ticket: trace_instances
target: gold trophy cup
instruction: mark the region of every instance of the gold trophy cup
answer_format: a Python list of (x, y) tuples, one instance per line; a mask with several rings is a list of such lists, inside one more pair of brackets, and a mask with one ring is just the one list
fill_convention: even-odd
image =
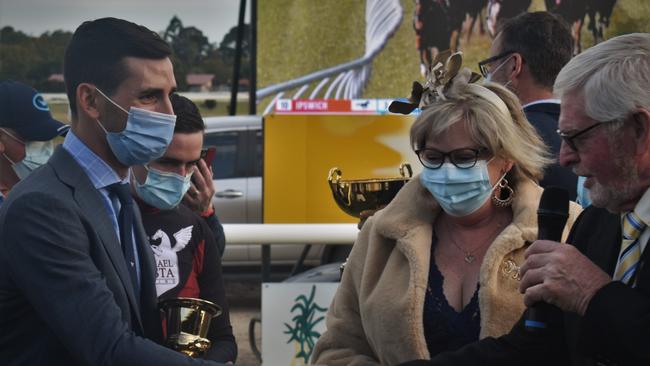
[(217, 305), (211, 302), (205, 300), (193, 298), (174, 298), (160, 301), (158, 305), (164, 314), (165, 338), (165, 345), (170, 348), (193, 357), (197, 357), (201, 355), (210, 348), (211, 342), (206, 338), (209, 328), (211, 320), (222, 313), (222, 309)]
[(400, 189), (409, 181), (412, 176), (412, 170), (410, 164), (406, 163), (402, 163), (399, 168), (401, 177), (391, 178), (357, 179), (359, 180), (341, 180), (342, 174), (340, 169), (336, 167), (330, 169), (328, 179), (329, 184), (333, 194), (334, 199), (338, 206), (346, 213), (357, 218), (361, 217), (361, 212), (368, 210), (377, 210), (388, 204), (395, 196)]

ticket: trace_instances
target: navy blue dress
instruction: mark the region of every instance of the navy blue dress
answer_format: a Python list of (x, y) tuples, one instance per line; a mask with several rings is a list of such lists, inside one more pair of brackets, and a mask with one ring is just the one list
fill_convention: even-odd
[(437, 243), (437, 237), (433, 234), (431, 249), (431, 257), (427, 289), (425, 297), (423, 319), (424, 331), (428, 349), (432, 358), (442, 352), (455, 350), (467, 344), (478, 340), (480, 328), (480, 312), (478, 304), (478, 285), (469, 303), (458, 313), (450, 306), (443, 292), (443, 284), (444, 278), (437, 266), (434, 259), (434, 249)]

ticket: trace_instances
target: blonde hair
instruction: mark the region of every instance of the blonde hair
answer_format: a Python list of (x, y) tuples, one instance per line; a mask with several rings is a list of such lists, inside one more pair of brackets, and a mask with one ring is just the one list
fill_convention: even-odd
[[(496, 83), (486, 82), (481, 85), (467, 83), (465, 78), (461, 77), (445, 94), (445, 100), (440, 99), (425, 107), (412, 126), (410, 131), (412, 148), (417, 150), (425, 147), (426, 141), (440, 136), (456, 123), (465, 121), (472, 140), (477, 144), (488, 149), (493, 156), (514, 161), (513, 169), (507, 175), (509, 181), (515, 186), (519, 180), (527, 178), (537, 182), (543, 175), (544, 167), (552, 161), (547, 147), (526, 118), (517, 97), (507, 89)], [(466, 68), (463, 73), (470, 72)]]

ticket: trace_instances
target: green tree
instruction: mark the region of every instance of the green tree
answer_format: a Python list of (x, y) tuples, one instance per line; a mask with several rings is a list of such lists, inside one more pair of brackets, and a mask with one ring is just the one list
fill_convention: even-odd
[[(230, 73), (228, 80), (232, 79), (232, 67), (234, 67), (234, 63), (236, 47), (236, 43), (238, 26), (233, 26), (224, 36), (219, 46), (219, 55), (224, 58), (225, 63), (231, 65)], [(242, 42), (242, 53), (240, 74), (240, 78), (245, 79), (250, 79), (251, 72), (250, 71), (250, 49), (251, 29), (250, 24), (244, 24), (244, 32)]]
[(201, 66), (213, 52), (214, 48), (202, 31), (192, 26), (186, 28), (177, 16), (173, 16), (168, 26), (162, 35), (163, 39), (169, 43), (173, 51), (172, 59), (178, 84), (181, 89), (186, 89), (185, 77), (188, 73), (195, 72), (210, 72)]
[(7, 26), (0, 30), (0, 80), (12, 79), (24, 82), (41, 91), (64, 92), (64, 87), (62, 83), (52, 83), (47, 81), (51, 74), (62, 73), (65, 48), (71, 37), (72, 33), (59, 30), (52, 32), (46, 32), (35, 38), (15, 29)]

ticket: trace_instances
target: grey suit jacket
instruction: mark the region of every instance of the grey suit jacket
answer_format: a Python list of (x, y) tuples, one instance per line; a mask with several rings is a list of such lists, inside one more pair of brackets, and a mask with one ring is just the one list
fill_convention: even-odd
[(99, 192), (93, 186), (89, 178), (67, 151), (59, 147), (48, 163), (17, 185), (0, 208), (0, 365), (174, 365), (215, 364), (200, 360), (195, 360), (157, 344), (161, 338), (161, 324), (159, 314), (156, 309), (155, 266), (138, 213), (136, 229), (141, 272), (141, 295), (138, 299), (134, 293), (118, 239)]

